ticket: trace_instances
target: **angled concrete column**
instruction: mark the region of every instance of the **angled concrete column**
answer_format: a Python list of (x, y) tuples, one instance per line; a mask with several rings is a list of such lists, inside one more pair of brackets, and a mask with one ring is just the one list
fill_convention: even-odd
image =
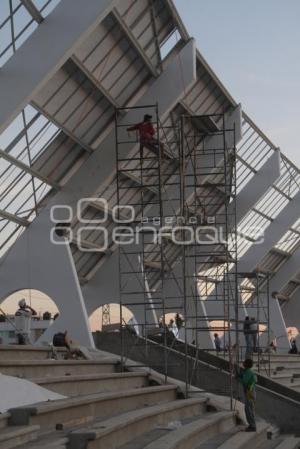
[(114, 5), (114, 0), (89, 0), (87, 5), (86, 0), (63, 0), (54, 10), (0, 70), (0, 134), (31, 100), (34, 96), (66, 61), (70, 57), (74, 50), (103, 19), (107, 15)]
[(300, 248), (298, 248), (284, 263), (281, 267), (276, 273), (270, 280), (269, 287), (271, 293), (275, 291), (279, 292), (290, 280), (296, 277), (299, 272), (300, 264)]
[[(273, 154), (257, 172), (236, 197), (236, 207), (237, 223), (239, 223), (246, 214), (259, 200), (268, 189), (276, 180), (280, 175), (280, 151), (276, 150)], [(231, 204), (229, 207), (229, 215), (233, 206)]]
[(2, 301), (12, 293), (24, 289), (36, 289), (48, 295), (56, 304), (59, 310), (60, 316), (47, 331), (43, 334), (38, 343), (51, 340), (54, 333), (67, 330), (72, 339), (92, 348), (94, 345), (91, 335), (83, 299), (69, 245), (54, 245), (50, 240), (50, 233), (45, 235), (42, 224), (32, 223), (4, 257), (0, 264), (0, 297)]
[[(297, 277), (295, 276), (299, 273), (300, 263), (300, 248), (298, 248), (271, 279), (269, 284), (270, 292), (279, 291), (292, 279)], [(300, 329), (300, 310), (299, 293), (298, 289), (295, 294), (281, 307), (281, 311), (287, 327), (294, 326)]]
[(259, 262), (272, 248), (278, 242), (282, 235), (287, 231), (289, 227), (293, 225), (299, 217), (300, 203), (300, 191), (296, 195), (285, 207), (268, 227), (265, 232), (264, 239), (262, 243), (252, 245), (239, 262), (239, 272), (250, 272), (257, 266)]
[(290, 299), (287, 303), (282, 306), (282, 311), (285, 322), (287, 327), (296, 327), (299, 331), (300, 329), (300, 297), (299, 288), (296, 292)]
[(287, 333), (286, 326), (286, 322), (285, 322), (279, 301), (276, 298), (270, 297), (269, 300), (270, 325), (271, 336), (275, 336), (277, 343), (277, 351), (280, 352), (287, 353), (290, 348), (289, 338)]
[[(119, 287), (120, 283), (119, 258), (118, 250), (116, 250), (109, 259), (97, 273), (91, 281), (82, 288), (83, 295), (87, 299), (86, 304), (87, 312), (89, 316), (98, 308), (106, 304), (120, 304), (120, 291)], [(148, 287), (144, 285), (144, 279), (142, 273), (138, 268), (138, 262), (136, 254), (128, 255), (130, 258), (130, 265), (135, 268), (136, 273), (126, 277), (120, 278), (124, 285), (123, 293), (128, 292), (135, 292), (137, 293), (129, 297), (122, 295), (122, 302), (134, 315), (139, 324), (157, 325), (157, 320), (154, 308), (151, 310), (151, 294), (147, 295), (148, 299), (148, 306), (145, 313), (145, 298), (143, 291)], [(135, 253), (138, 251), (137, 248), (132, 248)], [(128, 264), (127, 270), (131, 271)], [(127, 269), (124, 265), (123, 270)]]
[(85, 301), (87, 312), (89, 316), (99, 307), (105, 304), (113, 303), (120, 304), (119, 283), (119, 274), (118, 251), (115, 251), (103, 265), (91, 281), (82, 287), (82, 292), (85, 298), (88, 298), (88, 301)]

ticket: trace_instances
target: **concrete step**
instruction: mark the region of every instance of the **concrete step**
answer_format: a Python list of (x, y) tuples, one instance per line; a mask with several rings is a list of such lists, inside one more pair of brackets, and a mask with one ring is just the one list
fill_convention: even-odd
[[(272, 370), (270, 374), (272, 379), (273, 377), (275, 381), (276, 378), (281, 379), (279, 378), (283, 379), (294, 378), (295, 380), (298, 379), (300, 380), (300, 373), (296, 370), (282, 369), (284, 370), (273, 371)], [(262, 374), (264, 374), (263, 372)]]
[[(285, 354), (287, 355), (270, 355), (270, 360), (268, 356), (268, 355), (263, 354), (259, 359), (260, 361), (264, 360), (268, 361), (269, 360), (273, 363), (287, 363), (285, 362), (292, 363), (299, 363), (299, 355)], [(252, 359), (256, 362), (258, 360), (257, 356)]]
[(18, 449), (66, 449), (67, 447), (68, 439), (64, 433), (65, 432), (57, 432), (43, 435), (39, 435), (37, 440), (23, 445), (18, 447)]
[[(29, 346), (23, 345), (25, 346), (15, 345), (0, 345), (0, 360), (2, 361), (9, 360), (7, 361), (16, 360), (46, 360), (51, 358), (51, 352), (52, 354), (51, 348), (47, 346), (37, 347), (31, 345)], [(60, 348), (56, 348), (56, 352), (58, 353), (59, 357), (63, 359), (64, 355), (68, 352), (64, 349)]]
[(86, 424), (95, 420), (115, 416), (130, 410), (142, 408), (146, 406), (174, 401), (177, 397), (177, 387), (174, 385), (157, 386), (107, 393), (99, 393), (91, 395), (83, 396), (36, 404), (31, 406), (27, 406), (16, 408), (9, 410), (11, 417), (9, 421), (9, 425), (40, 425), (42, 431), (47, 431)]
[(276, 447), (276, 449), (299, 449), (300, 447), (300, 438), (297, 438), (292, 436), (290, 437), (284, 438)]
[(141, 449), (145, 447), (153, 441), (157, 440), (163, 436), (173, 431), (170, 427), (169, 429), (167, 425), (165, 426), (160, 426), (156, 427), (145, 433), (131, 440), (127, 443), (122, 445), (123, 446), (118, 447), (118, 449)]
[[(294, 359), (287, 358), (279, 358), (275, 359), (271, 358), (270, 360), (266, 357), (262, 357), (258, 362), (257, 358), (253, 358), (254, 364), (254, 368), (257, 370), (259, 366), (261, 370), (267, 368), (265, 369), (271, 368), (271, 370), (276, 370), (276, 368), (298, 369), (300, 369), (300, 357), (296, 355)], [(225, 357), (225, 360), (228, 360), (228, 357)]]
[(282, 442), (283, 439), (281, 437), (279, 438), (275, 438), (264, 440), (257, 445), (255, 445), (255, 449), (277, 449), (278, 445)]
[[(271, 353), (273, 354), (262, 353), (259, 357), (260, 360), (269, 360), (277, 362), (278, 361), (282, 362), (283, 361), (287, 361), (291, 362), (296, 361), (294, 362), (299, 362), (299, 355), (295, 354), (282, 354), (278, 353), (276, 354)], [(252, 356), (253, 361), (256, 362), (258, 359), (258, 354), (254, 353)], [(218, 354), (220, 355), (219, 356), (227, 359), (229, 358), (227, 352), (224, 357), (222, 352)], [(215, 351), (207, 351), (213, 355), (217, 355)]]
[(196, 449), (216, 449), (226, 441), (238, 432), (240, 431), (240, 427), (239, 426), (235, 426), (235, 427), (226, 432), (220, 433), (217, 435), (215, 435), (202, 443), (200, 442)]
[(289, 376), (290, 377), (286, 376), (282, 377), (272, 376), (272, 380), (273, 380), (281, 384), (290, 388), (294, 388), (300, 386), (300, 379)]
[(292, 376), (284, 376), (280, 377), (278, 376), (272, 376), (271, 379), (276, 382), (277, 382), (282, 385), (289, 387), (292, 382), (293, 378)]
[(3, 413), (1, 414), (0, 415), (0, 432), (1, 430), (1, 429), (6, 428), (8, 425), (8, 420), (10, 416), (10, 414), (8, 413)]
[[(165, 426), (159, 426), (140, 436), (130, 441), (126, 444), (117, 449), (143, 449), (148, 447), (152, 443), (167, 435), (167, 434), (171, 435), (176, 429), (196, 421), (200, 422), (199, 421), (199, 417), (194, 417), (190, 418), (186, 418), (176, 422), (172, 422)], [(239, 431), (239, 426), (234, 426), (225, 432), (216, 434), (212, 437), (207, 439), (203, 438), (203, 442), (200, 447), (197, 447), (197, 449), (215, 449), (230, 437)], [(203, 419), (208, 416), (204, 415)], [(198, 440), (197, 444), (200, 444)]]
[(260, 445), (255, 447), (255, 449), (298, 449), (300, 446), (300, 439), (292, 436), (284, 436), (284, 435), (272, 440), (265, 441), (260, 444)]
[(123, 391), (128, 389), (146, 387), (149, 383), (149, 379), (147, 373), (135, 372), (128, 372), (123, 373), (109, 373), (89, 375), (76, 375), (45, 378), (34, 378), (29, 380), (43, 387), (60, 394), (67, 396), (76, 396), (87, 395), (102, 392)]
[(279, 363), (273, 363), (269, 366), (271, 366), (271, 371), (288, 371), (300, 373), (300, 365), (299, 361), (298, 363), (292, 362), (294, 363), (283, 362), (281, 363), (277, 362)]
[(263, 442), (267, 440), (267, 432), (270, 424), (263, 422), (257, 422), (257, 432), (246, 432), (242, 431), (237, 433), (227, 440), (222, 444), (217, 449), (251, 449), (255, 448)]
[[(75, 431), (69, 434), (69, 444), (68, 449), (93, 449), (102, 447), (107, 449), (111, 449), (119, 447), (148, 432), (155, 428), (165, 426), (172, 422), (184, 419), (190, 417), (202, 416), (206, 414), (207, 404), (208, 402), (206, 398), (182, 399), (137, 410), (133, 410), (118, 416), (102, 421), (95, 423), (88, 428)], [(229, 418), (232, 419), (232, 413)]]
[(278, 372), (274, 373), (271, 373), (271, 377), (273, 380), (282, 381), (280, 380), (288, 382), (293, 378), (293, 375), (288, 373), (282, 372)]
[(293, 374), (300, 375), (300, 369), (298, 368), (292, 368), (280, 366), (271, 368), (270, 370), (266, 368), (261, 366), (260, 368), (254, 367), (255, 371), (263, 375), (267, 376), (272, 375), (270, 376), (275, 376), (280, 374), (288, 376), (292, 376)]
[(32, 426), (19, 426), (9, 427), (1, 430), (0, 435), (0, 449), (10, 449), (22, 445), (26, 443), (31, 442), (37, 439), (38, 432), (40, 428), (37, 424)]
[(234, 413), (230, 412), (219, 412), (208, 416), (204, 416), (197, 420), (179, 428), (144, 447), (144, 449), (193, 449), (198, 447), (200, 442), (204, 442), (218, 435), (233, 429), (236, 426)]
[(15, 360), (0, 361), (0, 371), (2, 374), (25, 378), (27, 379), (41, 377), (54, 377), (70, 375), (83, 375), (87, 373), (91, 374), (110, 373), (117, 371), (116, 370), (115, 358), (110, 361), (108, 360), (102, 361), (80, 360), (37, 360), (33, 361)]

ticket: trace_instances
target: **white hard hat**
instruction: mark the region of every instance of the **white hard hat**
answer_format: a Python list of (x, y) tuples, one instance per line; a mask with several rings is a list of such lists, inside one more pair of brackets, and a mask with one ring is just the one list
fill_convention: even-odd
[(26, 301), (23, 297), (18, 303), (19, 307), (22, 307), (26, 306)]

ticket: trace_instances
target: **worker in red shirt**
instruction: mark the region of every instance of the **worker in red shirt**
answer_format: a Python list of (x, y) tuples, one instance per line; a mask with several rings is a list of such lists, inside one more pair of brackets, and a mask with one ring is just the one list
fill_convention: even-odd
[(152, 116), (148, 114), (145, 114), (143, 122), (137, 124), (128, 128), (127, 127), (127, 132), (136, 130), (139, 132), (140, 150), (140, 157), (143, 162), (143, 150), (144, 146), (145, 146), (152, 151), (158, 154), (159, 145), (160, 144), (162, 157), (163, 157), (164, 144), (154, 137), (155, 133), (155, 130), (152, 123)]

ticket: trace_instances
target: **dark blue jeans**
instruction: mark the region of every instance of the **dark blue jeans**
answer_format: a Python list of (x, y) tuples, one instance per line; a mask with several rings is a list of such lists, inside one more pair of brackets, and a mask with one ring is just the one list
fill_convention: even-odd
[(248, 399), (246, 396), (245, 398), (245, 413), (246, 417), (249, 427), (254, 428), (256, 428), (255, 413), (255, 399)]
[(246, 356), (252, 354), (253, 350), (253, 339), (251, 334), (245, 334), (246, 350)]

